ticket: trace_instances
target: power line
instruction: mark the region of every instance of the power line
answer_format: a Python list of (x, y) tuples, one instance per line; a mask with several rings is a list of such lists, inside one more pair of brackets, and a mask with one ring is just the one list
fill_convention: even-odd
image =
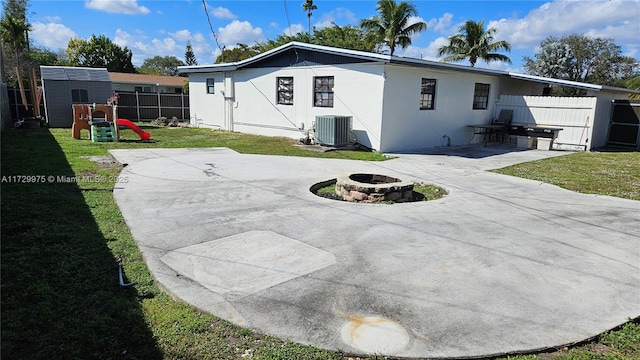
[(219, 43), (218, 38), (213, 28), (207, 8), (206, 4), (206, 0), (202, 0), (203, 5), (204, 9), (210, 29), (215, 41), (218, 48), (221, 52), (221, 62), (224, 62), (224, 54), (223, 49), (224, 51), (224, 46), (221, 46), (220, 41)]
[(287, 4), (286, 0), (283, 0), (284, 5), (284, 9), (288, 25), (288, 30), (290, 38), (291, 37), (293, 36), (291, 30), (291, 25), (288, 12)]

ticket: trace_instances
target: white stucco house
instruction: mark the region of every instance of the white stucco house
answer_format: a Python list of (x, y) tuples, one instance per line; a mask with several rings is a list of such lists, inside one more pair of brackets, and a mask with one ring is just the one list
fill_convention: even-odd
[[(425, 60), (378, 54), (303, 43), (292, 42), (246, 60), (232, 63), (180, 67), (179, 71), (189, 75), (192, 125), (271, 136), (283, 136), (298, 139), (305, 137), (305, 131), (314, 126), (316, 116), (333, 115), (351, 117), (352, 133), (359, 143), (382, 152), (407, 151), (444, 146), (463, 145), (478, 141), (469, 125), (490, 123), (502, 109), (514, 109), (513, 122), (542, 126), (563, 126), (554, 148), (587, 149), (606, 145), (612, 99), (626, 99), (630, 90), (533, 76)], [(542, 96), (547, 86), (552, 84), (584, 88), (589, 94), (584, 98), (562, 98)]]

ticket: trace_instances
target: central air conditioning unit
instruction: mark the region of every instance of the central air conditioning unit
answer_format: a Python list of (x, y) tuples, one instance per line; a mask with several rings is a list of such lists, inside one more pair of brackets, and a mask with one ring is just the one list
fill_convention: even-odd
[(323, 116), (316, 116), (315, 121), (315, 136), (316, 142), (322, 145), (336, 146), (347, 145), (351, 143), (352, 135), (351, 136), (352, 128), (352, 116), (325, 115)]

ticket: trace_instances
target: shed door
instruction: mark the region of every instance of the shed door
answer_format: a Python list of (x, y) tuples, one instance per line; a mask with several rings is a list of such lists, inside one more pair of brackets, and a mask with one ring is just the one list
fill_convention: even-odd
[(632, 103), (626, 100), (614, 100), (609, 133), (608, 144), (619, 146), (632, 147), (640, 149), (640, 103)]

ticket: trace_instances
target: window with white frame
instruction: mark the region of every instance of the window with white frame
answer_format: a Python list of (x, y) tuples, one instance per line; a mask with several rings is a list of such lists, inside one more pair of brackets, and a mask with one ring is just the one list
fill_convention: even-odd
[(422, 78), (421, 89), (420, 106), (420, 110), (434, 110), (435, 101), (436, 79), (432, 79)]
[(489, 96), (490, 84), (475, 83), (475, 86), (473, 104), (473, 109), (487, 109)]
[(325, 76), (323, 77), (314, 77), (314, 107), (333, 107), (334, 99), (334, 76)]
[(205, 80), (207, 81), (206, 82), (207, 94), (214, 94), (215, 92), (215, 81), (213, 78), (209, 78)]
[(277, 103), (283, 105), (293, 105), (293, 83), (294, 85), (293, 77), (277, 77)]

